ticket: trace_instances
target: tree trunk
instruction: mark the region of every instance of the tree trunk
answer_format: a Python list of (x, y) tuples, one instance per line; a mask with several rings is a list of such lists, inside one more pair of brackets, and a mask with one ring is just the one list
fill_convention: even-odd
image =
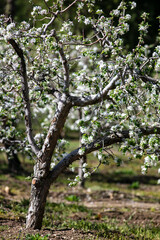
[(6, 17), (11, 17), (13, 19), (14, 18), (15, 6), (15, 0), (6, 0), (6, 2), (5, 13)]
[[(13, 149), (11, 149), (10, 152), (5, 151), (7, 152), (6, 153), (8, 161), (8, 171), (12, 173), (16, 173), (17, 174), (23, 171), (24, 171), (24, 170), (21, 165), (20, 161), (17, 154), (15, 154)], [(6, 149), (7, 149), (6, 145), (5, 148)]]
[(79, 162), (78, 174), (80, 179), (79, 186), (83, 188), (84, 188), (85, 184), (85, 181), (83, 169), (83, 164), (87, 162), (87, 160), (86, 156), (82, 156)]
[(43, 217), (45, 208), (46, 200), (49, 190), (50, 186), (49, 181), (48, 183), (47, 179), (41, 179), (33, 178), (32, 180), (31, 191), (30, 206), (29, 206), (27, 218), (26, 223), (26, 228), (39, 229), (41, 229), (42, 225)]
[[(86, 155), (84, 156), (82, 156), (79, 162), (78, 175), (80, 179), (79, 186), (83, 188), (84, 188), (85, 184), (85, 181), (83, 169), (83, 164), (87, 162), (87, 158)], [(82, 119), (83, 115), (82, 109), (79, 109), (79, 119)], [(79, 141), (81, 142), (82, 135), (80, 131), (79, 136)]]

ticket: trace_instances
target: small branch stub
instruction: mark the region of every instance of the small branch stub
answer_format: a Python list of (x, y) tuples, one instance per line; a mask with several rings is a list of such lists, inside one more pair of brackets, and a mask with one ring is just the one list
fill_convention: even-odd
[(35, 185), (37, 181), (37, 179), (35, 178), (32, 179), (32, 184)]

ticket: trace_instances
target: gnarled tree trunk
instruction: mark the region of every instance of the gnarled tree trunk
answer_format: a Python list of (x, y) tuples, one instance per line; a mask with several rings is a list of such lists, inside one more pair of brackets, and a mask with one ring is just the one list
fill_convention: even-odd
[[(46, 173), (50, 171), (47, 171), (43, 172), (43, 170), (39, 168), (39, 169), (36, 168), (35, 172), (35, 176), (32, 180), (31, 191), (30, 204), (26, 221), (26, 228), (39, 229), (41, 230), (44, 213), (46, 201), (47, 196), (49, 191), (50, 185), (49, 178), (47, 178)], [(43, 173), (43, 177), (41, 177), (42, 171)]]

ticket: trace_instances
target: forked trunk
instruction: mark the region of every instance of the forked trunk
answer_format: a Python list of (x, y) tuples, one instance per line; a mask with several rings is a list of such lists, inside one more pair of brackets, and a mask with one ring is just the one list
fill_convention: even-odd
[(27, 218), (26, 223), (26, 228), (39, 229), (41, 229), (42, 225), (42, 222), (45, 208), (46, 200), (49, 190), (50, 186), (49, 182), (45, 180), (42, 180), (42, 179), (38, 181), (36, 178), (33, 178), (32, 182), (31, 191), (30, 206), (29, 206)]

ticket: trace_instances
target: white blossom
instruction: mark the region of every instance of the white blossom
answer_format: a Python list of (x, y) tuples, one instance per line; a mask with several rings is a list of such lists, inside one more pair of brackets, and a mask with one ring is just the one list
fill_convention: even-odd
[(7, 25), (7, 31), (11, 31), (10, 30), (15, 27), (15, 23), (9, 23), (11, 24)]
[(42, 15), (46, 15), (47, 13), (47, 11), (48, 10), (44, 9), (40, 11), (41, 16)]
[(89, 174), (91, 173), (88, 172), (84, 173), (84, 178), (88, 178), (87, 177), (91, 175)]
[(155, 68), (155, 69), (158, 73), (160, 70), (160, 58), (159, 58), (156, 63)]
[(83, 127), (80, 127), (81, 134), (82, 133), (86, 133), (87, 132), (87, 128)]
[(57, 164), (54, 162), (52, 162), (50, 166), (52, 167), (50, 168), (55, 168), (53, 167)]
[(142, 31), (146, 33), (148, 32), (148, 26), (146, 25), (140, 25), (139, 27), (139, 31)]
[(84, 155), (85, 152), (85, 148), (80, 148), (78, 152), (79, 155)]
[(87, 163), (83, 163), (82, 167), (85, 168), (86, 168), (88, 164)]
[(130, 14), (126, 14), (125, 18), (128, 20), (132, 19), (131, 18), (131, 15)]
[(113, 10), (113, 15), (115, 16), (119, 16), (120, 12), (117, 8), (116, 10)]
[(143, 175), (146, 174), (147, 171), (147, 167), (145, 166), (141, 166), (141, 172)]
[(100, 162), (103, 158), (102, 154), (100, 153), (98, 153), (98, 159)]
[(100, 14), (99, 15), (103, 13), (104, 12), (100, 9), (99, 8), (96, 12), (96, 14)]
[(85, 25), (89, 25), (90, 23), (90, 19), (89, 18), (85, 18), (84, 23)]
[(88, 141), (91, 143), (93, 140), (93, 136), (91, 135), (88, 137)]
[(131, 2), (131, 9), (134, 9), (136, 6), (136, 2), (132, 1), (134, 2)]
[(106, 65), (102, 59), (99, 63), (99, 67), (101, 71), (103, 67), (104, 68)]
[(133, 111), (133, 107), (132, 106), (128, 106), (127, 109), (129, 111)]

